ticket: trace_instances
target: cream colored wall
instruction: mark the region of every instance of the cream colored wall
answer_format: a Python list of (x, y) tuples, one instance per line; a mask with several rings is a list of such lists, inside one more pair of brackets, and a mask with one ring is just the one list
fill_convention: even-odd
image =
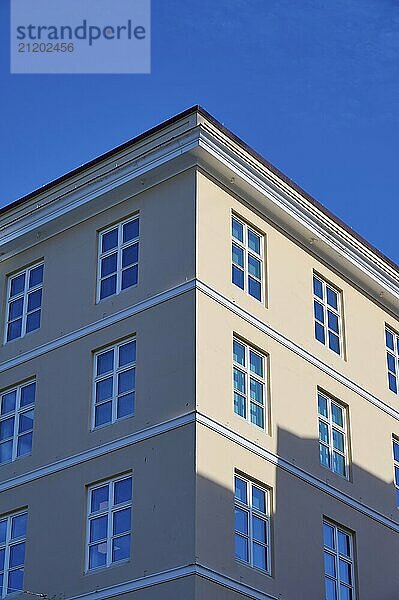
[[(385, 321), (399, 331), (399, 321), (388, 314), (345, 280), (236, 198), (231, 195), (202, 173), (198, 173), (198, 278), (240, 307), (275, 329), (306, 350), (391, 406), (398, 408), (398, 398), (388, 389), (387, 380), (384, 331)], [(231, 217), (232, 211), (265, 235), (265, 279), (267, 287), (266, 302), (262, 303), (246, 294), (231, 282)], [(341, 290), (343, 295), (345, 330), (345, 360), (314, 339), (312, 281), (313, 269)]]

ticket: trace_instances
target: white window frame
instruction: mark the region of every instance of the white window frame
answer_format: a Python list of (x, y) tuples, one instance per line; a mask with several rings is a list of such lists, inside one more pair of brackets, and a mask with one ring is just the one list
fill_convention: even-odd
[[(271, 567), (272, 563), (271, 550), (271, 538), (270, 513), (271, 491), (264, 486), (252, 481), (248, 478), (236, 472), (234, 476), (234, 489), (235, 487), (235, 480), (239, 479), (247, 484), (247, 495), (248, 505), (242, 502), (234, 496), (234, 508), (238, 508), (248, 513), (248, 536), (236, 531), (234, 524), (234, 538), (237, 535), (248, 540), (248, 562), (235, 556), (235, 560), (240, 563), (255, 569), (265, 574), (271, 575)], [(266, 544), (254, 539), (253, 533), (252, 519), (253, 515), (266, 523)], [(263, 569), (255, 565), (253, 561), (253, 542), (262, 546), (266, 549), (267, 569)], [(265, 493), (265, 513), (263, 513), (252, 506), (252, 488), (254, 487)]]
[(5, 556), (3, 576), (3, 585), (0, 589), (0, 598), (3, 598), (12, 594), (21, 593), (20, 589), (7, 593), (9, 573), (15, 570), (18, 570), (22, 568), (25, 570), (25, 560), (22, 566), (18, 565), (17, 567), (10, 569), (10, 553), (13, 546), (21, 543), (25, 543), (25, 552), (26, 550), (26, 535), (13, 539), (11, 537), (12, 520), (16, 517), (28, 515), (27, 510), (23, 510), (7, 515), (0, 515), (0, 521), (7, 521), (6, 530), (6, 539), (4, 544), (0, 544), (0, 549), (5, 549)]
[[(135, 238), (124, 243), (123, 242), (123, 226), (137, 219), (140, 227), (140, 215), (137, 213), (98, 232), (98, 246), (97, 269), (96, 303), (98, 303), (119, 294), (123, 291), (122, 288), (122, 254), (124, 249), (137, 243), (139, 247), (138, 254), (140, 251), (140, 234)], [(116, 292), (103, 298), (100, 298), (101, 286), (101, 281), (109, 276), (101, 278), (101, 260), (117, 252), (116, 288)], [(118, 229), (118, 245), (108, 251), (102, 252), (102, 239), (103, 235), (108, 233), (114, 229)], [(138, 272), (139, 266), (139, 253), (137, 263), (133, 263), (129, 268), (137, 265), (137, 283), (124, 289), (129, 289), (137, 287), (139, 274)]]
[[(19, 340), (29, 334), (39, 330), (41, 326), (43, 294), (42, 292), (42, 301), (39, 309), (37, 308), (28, 313), (28, 294), (32, 293), (39, 290), (43, 290), (44, 278), (44, 261), (42, 260), (28, 267), (26, 267), (15, 273), (11, 274), (7, 277), (7, 298), (5, 319), (4, 344)], [(21, 336), (8, 340), (8, 325), (20, 318), (9, 320), (9, 310), (10, 304), (19, 299), (23, 299), (23, 310), (22, 315)], [(27, 319), (27, 315), (36, 312), (40, 309), (40, 325), (37, 329), (27, 332), (26, 333)], [(11, 298), (11, 284), (13, 279), (25, 274), (25, 282), (23, 292), (17, 294)], [(43, 267), (43, 278), (41, 283), (29, 289), (29, 278), (30, 272), (41, 266)]]
[[(235, 214), (231, 214), (231, 241), (232, 245), (235, 244), (242, 249), (244, 257), (244, 268), (233, 262), (233, 258), (231, 258), (231, 263), (244, 273), (244, 288), (242, 288), (236, 284), (232, 280), (232, 284), (241, 289), (248, 295), (255, 300), (264, 303), (265, 299), (265, 278), (264, 255), (264, 244), (265, 236), (259, 232), (256, 228), (249, 225)], [(252, 256), (260, 262), (260, 269), (261, 279), (249, 274), (248, 261), (248, 256)], [(248, 237), (248, 231), (250, 231), (260, 238), (260, 254), (257, 254), (256, 252), (249, 248)], [(251, 277), (260, 283), (261, 295), (260, 299), (249, 293), (249, 285), (248, 280)], [(243, 242), (242, 242), (233, 236), (232, 227), (233, 220), (235, 220), (241, 224), (243, 228)]]
[[(348, 412), (348, 407), (343, 404), (328, 394), (321, 390), (317, 390), (317, 401), (320, 395), (327, 401), (327, 406), (329, 415), (328, 419), (318, 411), (318, 423), (323, 422), (328, 427), (329, 445), (320, 439), (320, 432), (319, 435), (319, 446), (322, 445), (327, 448), (329, 453), (330, 467), (328, 467), (320, 461), (320, 465), (337, 475), (345, 479), (349, 480), (350, 476), (349, 445)], [(345, 471), (345, 475), (342, 475), (333, 469), (333, 458), (334, 452), (344, 457)], [(344, 453), (333, 447), (333, 430), (335, 429), (344, 436)], [(342, 411), (343, 417), (343, 427), (341, 427), (332, 420), (332, 405), (336, 406)]]
[[(325, 546), (323, 539), (323, 559), (325, 551), (335, 557), (335, 578), (327, 574), (324, 566), (324, 581), (328, 579), (335, 582), (336, 590), (336, 596), (337, 600), (341, 600), (340, 585), (341, 584), (352, 590), (352, 600), (356, 600), (357, 595), (356, 592), (355, 569), (354, 540), (354, 534), (343, 527), (333, 522), (326, 518), (323, 518), (323, 530), (324, 528), (324, 523), (334, 529), (334, 540), (335, 550)], [(350, 553), (350, 559), (339, 552), (338, 543), (338, 531), (349, 537)], [(352, 584), (350, 585), (340, 580), (339, 565), (339, 559), (350, 565), (351, 578)]]
[[(113, 515), (114, 513), (127, 508), (131, 508), (131, 515), (133, 520), (133, 474), (130, 472), (120, 476), (114, 477), (104, 481), (98, 482), (87, 487), (87, 501), (86, 524), (85, 557), (85, 573), (94, 573), (107, 568), (113, 565), (125, 564), (131, 560), (132, 548), (132, 540), (133, 534), (132, 521), (130, 528), (130, 550), (129, 557), (118, 561), (112, 561), (112, 541), (117, 538), (127, 534), (126, 533), (113, 535)], [(107, 560), (106, 564), (93, 568), (89, 569), (89, 551), (91, 546), (102, 542), (97, 541), (90, 543), (90, 521), (105, 515), (108, 517), (107, 524), (107, 537), (105, 542), (107, 546)], [(114, 485), (118, 482), (129, 478), (132, 480), (132, 499), (127, 502), (116, 505), (110, 501), (113, 497)], [(109, 501), (107, 509), (100, 510), (95, 513), (91, 514), (91, 491), (105, 486), (109, 486)]]
[[(393, 458), (394, 476), (394, 480), (393, 480), (395, 488), (396, 494), (396, 505), (399, 510), (399, 439), (395, 437), (392, 438), (393, 454)], [(395, 444), (398, 448), (398, 459), (395, 458)]]
[[(233, 411), (235, 416), (239, 417), (254, 426), (265, 431), (268, 431), (268, 418), (267, 369), (267, 356), (238, 337), (234, 335), (233, 338), (232, 356), (233, 370)], [(262, 405), (255, 400), (251, 399), (250, 390), (250, 382), (251, 378), (263, 386), (263, 398), (264, 404)], [(263, 367), (263, 378), (250, 370), (250, 351), (261, 358)], [(234, 360), (234, 341), (245, 347), (245, 367)], [(246, 417), (242, 416), (234, 410), (234, 394), (236, 393), (245, 399)], [(245, 394), (235, 389), (234, 380), (234, 368), (243, 373), (245, 382)], [(251, 403), (261, 408), (263, 415), (263, 427), (251, 421)]]
[[(34, 411), (36, 402), (36, 387), (35, 390), (35, 397), (33, 403), (23, 407), (20, 406), (22, 389), (32, 384), (36, 384), (36, 379), (32, 379), (13, 387), (0, 391), (0, 408), (1, 410), (2, 397), (7, 394), (14, 392), (16, 392), (16, 405), (14, 411), (4, 415), (0, 415), (0, 423), (10, 418), (14, 418), (14, 427), (12, 439), (12, 457), (10, 461), (0, 462), (0, 467), (5, 464), (9, 464), (18, 459), (22, 459), (27, 456), (31, 455), (32, 449), (29, 454), (17, 455), (18, 443), (19, 438), (28, 433), (32, 432), (32, 438), (34, 427), (30, 430), (25, 431), (20, 434), (18, 432), (20, 415), (25, 414), (23, 413)], [(0, 443), (2, 443), (7, 440), (2, 440)]]
[[(92, 398), (91, 421), (91, 430), (97, 430), (113, 424), (118, 421), (133, 417), (135, 413), (135, 406), (132, 414), (117, 418), (118, 392), (118, 375), (123, 372), (132, 369), (136, 370), (137, 357), (135, 362), (129, 363), (120, 367), (118, 366), (119, 352), (119, 348), (131, 342), (135, 342), (137, 351), (137, 345), (136, 336), (132, 336), (117, 343), (111, 344), (95, 352), (93, 356), (93, 369)], [(111, 401), (112, 403), (112, 416), (111, 421), (102, 425), (95, 425), (96, 392), (96, 385), (99, 381), (112, 377), (113, 381), (112, 384), (113, 388)], [(97, 357), (111, 350), (115, 351), (114, 352), (113, 370), (101, 375), (96, 376)], [(136, 401), (136, 387), (133, 391)]]
[[(395, 332), (392, 328), (387, 325), (385, 327), (385, 340), (386, 352), (387, 370), (388, 388), (393, 394), (398, 394), (399, 390), (398, 378), (399, 372), (399, 334)], [(393, 336), (393, 340), (394, 350), (389, 345), (388, 347), (387, 336), (388, 333)], [(389, 367), (388, 354), (394, 362), (394, 371)], [(396, 391), (390, 387), (390, 376), (394, 379), (395, 383)]]
[[(314, 331), (315, 340), (317, 341), (325, 346), (336, 356), (344, 357), (344, 342), (343, 319), (343, 308), (342, 292), (323, 277), (316, 272), (313, 272), (312, 279), (313, 301), (313, 314), (314, 328), (316, 328), (316, 323), (323, 328), (325, 341), (323, 342), (316, 337), (316, 331)], [(339, 334), (328, 326), (328, 311), (329, 311), (336, 316), (338, 320)], [(327, 287), (337, 295), (337, 310), (327, 302)], [(329, 332), (338, 337), (340, 353), (338, 353), (330, 346), (329, 339)], [(316, 302), (323, 306), (324, 318), (324, 323), (316, 318), (315, 303)], [(323, 294), (323, 299), (316, 295), (314, 288), (314, 279), (316, 279), (322, 284)]]

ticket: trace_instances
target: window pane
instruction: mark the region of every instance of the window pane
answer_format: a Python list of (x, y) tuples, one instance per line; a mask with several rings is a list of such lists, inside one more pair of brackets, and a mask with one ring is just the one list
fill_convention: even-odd
[(324, 308), (321, 304), (316, 301), (314, 301), (314, 310), (315, 318), (322, 323), (324, 323)]
[(313, 288), (314, 294), (320, 298), (321, 299), (323, 299), (323, 287), (322, 283), (318, 278), (314, 277), (313, 280)]
[(118, 398), (117, 407), (117, 419), (129, 416), (134, 414), (134, 393), (130, 393)]
[[(5, 550), (4, 548), (0, 550), (0, 572), (4, 570), (5, 556)], [(0, 588), (0, 593), (1, 591), (1, 586)]]
[(18, 437), (17, 452), (17, 456), (24, 456), (30, 454), (32, 449), (32, 433), (27, 433), (29, 434), (22, 435)]
[(12, 567), (23, 566), (24, 562), (25, 554), (25, 543), (24, 542), (10, 546), (10, 567)]
[(395, 441), (393, 443), (393, 448), (394, 456), (395, 460), (399, 462), (399, 443)]
[(104, 234), (102, 234), (102, 243), (101, 252), (105, 252), (114, 248), (118, 245), (118, 229), (116, 228)]
[(239, 391), (243, 393), (244, 395), (246, 392), (246, 377), (244, 373), (238, 369), (234, 367), (233, 371), (234, 389)]
[(339, 334), (339, 324), (337, 315), (328, 310), (327, 312), (328, 316), (328, 325), (330, 329), (331, 329), (338, 334)]
[(324, 546), (328, 548), (335, 549), (334, 534), (334, 529), (329, 524), (325, 523), (323, 525), (323, 534)]
[(8, 576), (8, 582), (7, 593), (11, 593), (17, 591), (23, 591), (23, 581), (24, 569), (20, 568), (10, 572)]
[(320, 462), (323, 466), (330, 467), (330, 457), (329, 450), (325, 445), (321, 444), (319, 444), (320, 460)]
[(42, 289), (40, 289), (35, 291), (28, 294), (28, 304), (27, 309), (28, 311), (32, 311), (36, 309), (41, 307), (42, 299)]
[(99, 488), (97, 488), (91, 491), (91, 513), (96, 512), (100, 510), (104, 510), (108, 508), (109, 491), (109, 487), (110, 486), (106, 485)]
[(29, 288), (31, 288), (41, 284), (43, 281), (43, 265), (39, 265), (41, 266), (36, 267), (30, 271), (29, 276)]
[(247, 497), (247, 486), (246, 482), (237, 477), (235, 477), (235, 498), (236, 498), (245, 504), (248, 504)]
[(335, 557), (335, 556), (327, 552), (324, 552), (324, 557), (325, 573), (334, 577), (336, 576)]
[(5, 542), (6, 538), (7, 524), (7, 520), (3, 520), (1, 521), (0, 522), (0, 544)]
[(339, 571), (340, 581), (344, 583), (350, 584), (352, 583), (351, 578), (351, 568), (350, 564), (342, 560), (339, 560)]
[(336, 586), (335, 581), (326, 578), (325, 582), (326, 600), (337, 600), (336, 590)]
[(327, 287), (327, 304), (337, 310), (338, 308), (338, 297), (337, 293), (328, 286)]
[(245, 511), (241, 509), (236, 507), (235, 510), (235, 530), (243, 534), (248, 535), (248, 513)]
[(96, 402), (100, 402), (112, 397), (113, 389), (113, 379), (114, 378), (110, 377), (96, 383)]
[(258, 279), (262, 278), (261, 277), (261, 264), (259, 260), (251, 255), (249, 255), (248, 258), (248, 273), (252, 275)]
[(25, 513), (20, 515), (14, 516), (12, 519), (11, 534), (11, 538), (14, 539), (26, 536), (27, 524), (27, 514)]
[(14, 411), (15, 410), (16, 400), (16, 391), (12, 391), (3, 395), (2, 397), (1, 414), (4, 415)]
[(350, 557), (350, 538), (348, 534), (341, 532), (343, 531), (338, 531), (338, 546), (339, 552), (340, 554), (345, 556)]
[(255, 233), (251, 230), (248, 230), (248, 247), (259, 255), (260, 255), (260, 236)]
[(123, 225), (123, 243), (134, 239), (138, 237), (139, 235), (139, 219), (137, 218)]
[(341, 427), (343, 427), (344, 424), (343, 419), (343, 409), (333, 402), (331, 405), (332, 419), (333, 422)]
[(11, 285), (10, 296), (12, 297), (16, 295), (24, 292), (25, 280), (25, 273), (24, 273), (12, 279), (11, 280)]
[(18, 429), (18, 433), (23, 433), (29, 431), (33, 429), (33, 410), (32, 410), (20, 414), (19, 419)]
[(119, 504), (128, 501), (132, 499), (132, 478), (130, 477), (119, 481), (115, 483), (114, 488), (114, 504)]
[(395, 393), (397, 393), (397, 381), (395, 376), (390, 373), (388, 375), (389, 385), (389, 389)]
[(248, 562), (248, 542), (247, 538), (245, 538), (236, 534), (235, 537), (235, 556), (240, 560), (244, 560), (242, 561)]
[(318, 413), (326, 418), (328, 418), (328, 406), (327, 399), (323, 396), (320, 394), (318, 394)]
[(344, 438), (343, 434), (334, 429), (333, 430), (333, 447), (343, 452), (344, 450)]
[(14, 417), (12, 417), (7, 419), (0, 422), (0, 441), (6, 440), (7, 439), (13, 436), (14, 430)]
[(352, 600), (353, 597), (351, 589), (343, 585), (340, 585), (340, 595), (339, 600)]
[(12, 441), (6, 441), (8, 442), (0, 443), (0, 463), (5, 463), (11, 461), (12, 457)]
[(114, 360), (114, 350), (109, 350), (97, 356), (97, 369), (96, 371), (97, 375), (101, 375), (105, 373), (109, 372), (113, 370)]
[(266, 570), (266, 549), (265, 547), (255, 543), (253, 543), (253, 562), (254, 566), (261, 569)]
[(122, 253), (122, 267), (124, 268), (138, 262), (138, 250), (139, 246), (138, 243), (136, 243), (124, 249)]
[(343, 476), (347, 475), (346, 474), (346, 470), (345, 461), (344, 457), (340, 454), (333, 452), (333, 471)]
[(135, 369), (130, 369), (123, 372), (118, 375), (118, 395), (132, 390), (135, 388)]
[(233, 342), (233, 360), (243, 366), (245, 366), (245, 349), (244, 345), (235, 340)]
[(34, 382), (30, 384), (21, 388), (21, 395), (20, 404), (21, 408), (29, 405), (34, 403), (35, 399), (35, 391), (36, 385)]
[(244, 289), (244, 271), (238, 268), (234, 265), (232, 265), (232, 282), (236, 285), (242, 289)]
[(263, 377), (263, 358), (259, 355), (256, 353), (252, 351), (250, 351), (250, 370), (254, 373), (261, 377)]
[(127, 364), (132, 363), (136, 361), (136, 342), (132, 341), (123, 345), (119, 347), (119, 368)]
[(327, 444), (329, 444), (329, 433), (327, 424), (322, 421), (319, 421), (319, 439)]
[(95, 428), (112, 422), (112, 402), (106, 402), (106, 403), (99, 405), (95, 407)]
[(13, 320), (18, 318), (18, 317), (22, 316), (23, 310), (24, 298), (20, 298), (10, 303), (9, 308), (9, 320)]
[(117, 271), (117, 253), (115, 253), (111, 255), (106, 257), (101, 260), (101, 277), (105, 277)]
[(340, 354), (340, 345), (338, 336), (333, 333), (330, 330), (328, 334), (329, 340), (329, 348), (338, 354)]
[(261, 542), (266, 543), (266, 523), (265, 521), (254, 516), (252, 519), (252, 534), (254, 539)]
[(325, 336), (324, 327), (318, 323), (316, 321), (315, 326), (315, 336), (317, 340), (324, 344), (325, 344)]
[(392, 333), (388, 330), (385, 331), (386, 341), (386, 346), (392, 350), (394, 351), (395, 350), (394, 343), (394, 337)]
[(26, 331), (28, 332), (33, 331), (39, 329), (40, 325), (41, 316), (41, 312), (39, 309), (38, 311), (31, 313), (27, 315), (26, 327)]
[(259, 300), (261, 300), (261, 283), (255, 280), (251, 277), (249, 275), (248, 280), (248, 293), (255, 298)]
[(394, 470), (395, 474), (395, 481), (396, 485), (398, 485), (399, 487), (399, 467), (395, 466)]
[(8, 341), (21, 337), (22, 325), (22, 319), (18, 319), (17, 321), (13, 321), (12, 323), (9, 323), (7, 333), (7, 341)]
[(116, 283), (117, 279), (116, 275), (114, 275), (110, 277), (101, 281), (100, 290), (100, 299), (106, 298), (107, 297), (116, 293)]
[(251, 400), (253, 400), (263, 405), (263, 384), (262, 384), (256, 380), (251, 377), (250, 380), (250, 394)]
[(122, 272), (122, 286), (121, 284), (122, 289), (125, 289), (132, 286), (137, 284), (138, 278), (138, 269), (137, 265), (127, 269)]
[(104, 543), (97, 544), (90, 546), (89, 551), (89, 569), (93, 569), (101, 567), (106, 565), (107, 559), (107, 544), (103, 542)]
[(254, 486), (252, 486), (252, 505), (254, 509), (261, 511), (259, 512), (265, 513), (266, 511), (265, 492), (262, 490)]
[(108, 516), (104, 515), (95, 519), (90, 520), (90, 542), (94, 542), (106, 539), (107, 537), (108, 520)]
[(246, 412), (245, 397), (244, 397), (240, 395), (236, 392), (234, 392), (234, 412), (239, 415), (245, 418), (246, 418)]
[(395, 374), (396, 372), (396, 361), (394, 356), (388, 352), (387, 353), (387, 366), (388, 370)]
[(243, 242), (243, 226), (240, 222), (233, 218), (232, 219), (232, 235), (241, 242)]
[(129, 535), (125, 535), (117, 538), (113, 540), (112, 557), (112, 562), (116, 562), (130, 558), (130, 533)]
[(264, 412), (263, 408), (251, 402), (250, 409), (251, 423), (252, 423), (262, 428), (264, 427)]
[(232, 247), (232, 260), (233, 262), (241, 267), (244, 267), (244, 253), (243, 249), (239, 247), (235, 244), (233, 242)]
[(128, 508), (123, 510), (115, 512), (113, 520), (113, 534), (115, 535), (127, 532), (129, 532), (131, 528), (131, 510), (132, 509)]

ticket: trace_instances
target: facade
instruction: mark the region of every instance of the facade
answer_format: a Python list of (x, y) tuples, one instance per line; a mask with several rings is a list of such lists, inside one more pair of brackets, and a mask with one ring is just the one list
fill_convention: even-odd
[(1, 361), (0, 369), (0, 597), (27, 592), (71, 600), (134, 599), (397, 600), (399, 593), (399, 409), (398, 386), (399, 336), (399, 268), (198, 107), (194, 107), (154, 129), (0, 210)]

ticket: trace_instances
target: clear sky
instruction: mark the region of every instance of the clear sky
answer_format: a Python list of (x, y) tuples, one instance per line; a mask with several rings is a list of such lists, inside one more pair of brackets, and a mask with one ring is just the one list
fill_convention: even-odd
[(9, 75), (9, 0), (0, 0), (0, 99), (1, 115), (0, 206), (10, 202), (194, 104), (199, 104), (395, 261), (399, 263), (398, 231), (399, 227), (399, 0), (152, 0), (152, 71), (150, 75)]

